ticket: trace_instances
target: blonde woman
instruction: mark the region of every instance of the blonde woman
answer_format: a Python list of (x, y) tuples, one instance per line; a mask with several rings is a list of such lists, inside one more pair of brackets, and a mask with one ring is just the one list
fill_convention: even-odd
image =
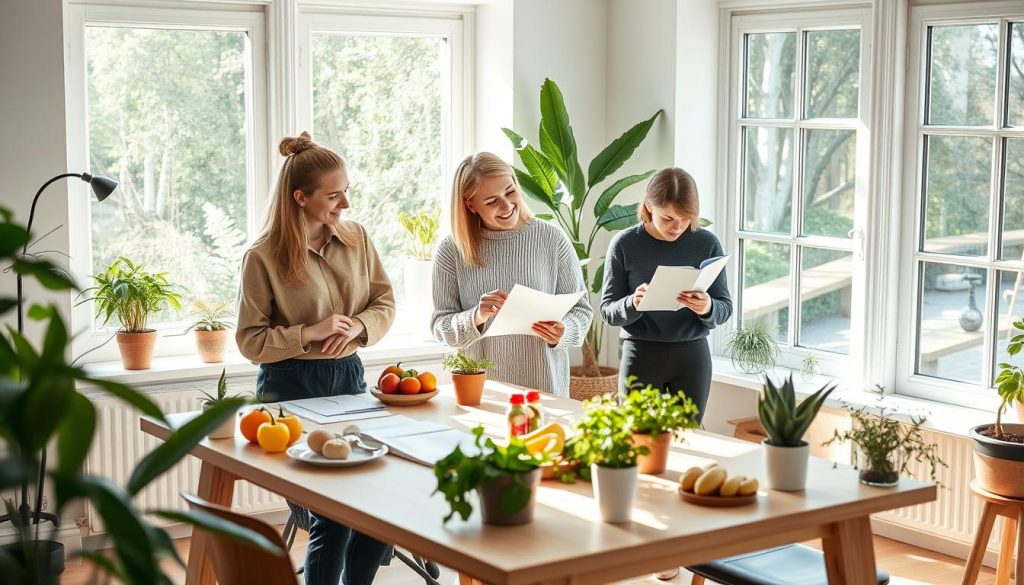
[[(242, 355), (258, 364), (257, 397), (263, 401), (363, 393), (367, 389), (357, 349), (376, 343), (389, 329), (396, 313), (392, 288), (379, 257), (363, 226), (340, 218), (349, 205), (347, 194), (350, 185), (344, 162), (338, 154), (313, 142), (305, 131), (299, 137), (282, 139), (279, 149), (285, 158), (271, 202), (264, 231), (244, 257), (236, 340)], [(390, 550), (388, 545), (310, 512), (309, 540), (304, 576), (307, 585), (337, 584), (344, 570), (346, 585), (369, 585)]]
[(433, 334), (440, 341), (473, 357), (491, 359), (498, 366), (488, 374), (491, 379), (513, 383), (562, 396), (568, 396), (569, 360), (567, 348), (581, 346), (594, 314), (585, 294), (561, 321), (540, 321), (533, 324), (534, 335), (516, 335), (481, 338), (493, 317), (500, 311), (511, 288), (518, 283), (553, 295), (585, 290), (578, 259), (568, 238), (558, 227), (533, 218), (523, 200), (513, 168), (494, 154), (483, 152), (465, 158), (456, 169), (452, 190), (451, 211), (452, 235), (445, 238), (436, 251), (433, 278), (433, 297), (435, 309), (432, 319)]

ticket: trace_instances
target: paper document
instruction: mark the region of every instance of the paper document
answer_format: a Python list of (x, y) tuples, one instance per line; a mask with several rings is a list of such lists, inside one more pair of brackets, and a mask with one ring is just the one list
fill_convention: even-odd
[(391, 415), (387, 411), (385, 405), (374, 399), (367, 393), (357, 395), (344, 395), (325, 397), (319, 397), (281, 402), (282, 406), (297, 415), (319, 424), (325, 424), (379, 417), (385, 417)]
[(714, 282), (724, 268), (729, 258), (728, 255), (704, 260), (699, 268), (666, 266), (662, 265), (658, 267), (638, 307), (638, 311), (676, 311), (684, 306), (677, 300), (677, 296), (684, 291), (698, 291), (705, 292)]
[(506, 335), (537, 335), (530, 327), (538, 321), (560, 321), (585, 293), (585, 291), (563, 294), (551, 294), (538, 291), (517, 283), (509, 293), (507, 298), (482, 337)]
[(392, 453), (399, 456), (424, 465), (432, 466), (440, 459), (452, 452), (457, 445), (464, 453), (472, 455), (477, 453), (473, 435), (435, 422), (417, 420), (401, 415), (397, 415), (384, 420), (369, 421), (360, 425), (362, 434), (387, 445)]

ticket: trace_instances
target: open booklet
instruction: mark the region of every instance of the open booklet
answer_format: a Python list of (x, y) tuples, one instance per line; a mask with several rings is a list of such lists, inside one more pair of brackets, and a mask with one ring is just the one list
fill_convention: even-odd
[(563, 294), (553, 294), (542, 292), (516, 283), (509, 293), (507, 298), (483, 336), (487, 337), (503, 335), (538, 335), (530, 328), (534, 323), (540, 321), (561, 321), (585, 293), (585, 291)]
[(641, 311), (676, 311), (684, 306), (677, 300), (677, 296), (684, 291), (698, 291), (705, 292), (715, 281), (725, 266), (730, 256), (725, 256), (710, 258), (702, 262), (699, 268), (687, 267), (666, 266), (662, 265), (658, 267), (637, 309)]
[(391, 452), (396, 455), (427, 466), (433, 466), (435, 462), (451, 453), (457, 445), (468, 455), (476, 454), (478, 450), (475, 445), (475, 438), (472, 434), (434, 422), (417, 420), (403, 415), (396, 415), (389, 418), (360, 422), (361, 433), (388, 446)]

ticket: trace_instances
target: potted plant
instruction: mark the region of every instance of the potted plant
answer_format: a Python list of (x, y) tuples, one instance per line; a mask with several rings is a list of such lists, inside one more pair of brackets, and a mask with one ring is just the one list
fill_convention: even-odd
[(698, 409), (691, 399), (683, 394), (663, 391), (648, 384), (642, 388), (633, 375), (627, 379), (627, 386), (631, 389), (624, 401), (624, 406), (633, 419), (633, 434), (632, 439), (635, 445), (646, 447), (649, 452), (638, 456), (638, 473), (657, 474), (665, 471), (671, 442), (681, 431), (698, 427)]
[(820, 372), (820, 365), (817, 357), (812, 351), (806, 351), (801, 361), (801, 379), (805, 382), (811, 382)]
[(791, 375), (778, 387), (766, 376), (763, 394), (759, 399), (758, 410), (760, 419), (768, 436), (764, 443), (767, 484), (769, 488), (784, 491), (799, 491), (805, 489), (810, 446), (802, 439), (827, 397), (834, 390), (835, 386), (824, 386), (798, 405)]
[[(602, 229), (613, 233), (637, 223), (637, 204), (613, 205), (617, 198), (625, 189), (646, 180), (654, 174), (654, 170), (618, 178), (605, 187), (592, 206), (586, 205), (596, 186), (608, 182), (643, 142), (662, 111), (656, 112), (649, 118), (631, 127), (602, 150), (590, 163), (584, 177), (575, 140), (561, 91), (554, 81), (546, 78), (540, 90), (540, 123), (539, 150), (528, 143), (519, 133), (507, 128), (502, 129), (513, 145), (524, 168), (515, 170), (522, 193), (546, 207), (549, 213), (536, 214), (539, 218), (555, 222), (562, 227), (574, 245), (581, 265), (583, 280), (593, 293), (600, 293), (603, 282), (603, 262), (595, 256), (596, 235)], [(582, 347), (583, 366), (571, 368), (570, 396), (578, 399), (617, 390), (617, 369), (598, 366), (603, 330), (603, 320), (594, 319)], [(603, 250), (604, 243), (599, 243), (597, 250)]]
[[(173, 431), (168, 440), (142, 458), (124, 487), (85, 472), (83, 467), (96, 433), (97, 413), (94, 404), (75, 388), (79, 383), (107, 392), (145, 415), (167, 423), (165, 416), (148, 395), (123, 384), (89, 377), (83, 369), (67, 361), (71, 339), (66, 326), (56, 307), (35, 305), (26, 314), (46, 331), (40, 344), (11, 329), (0, 333), (0, 465), (0, 493), (18, 492), (19, 507), (5, 499), (4, 506), (14, 529), (14, 541), (0, 547), (0, 573), (4, 583), (55, 585), (64, 562), (62, 544), (53, 539), (57, 528), (47, 529), (50, 518), (56, 525), (57, 517), (43, 512), (37, 525), (34, 521), (43, 489), (42, 479), (51, 482), (56, 499), (53, 511), (67, 510), (69, 505), (89, 501), (98, 512), (111, 545), (110, 554), (83, 554), (96, 568), (95, 582), (117, 582), (134, 585), (170, 582), (164, 561), (177, 555), (165, 529), (152, 525), (136, 507), (133, 498), (148, 485), (178, 463), (197, 443), (242, 404), (242, 400), (227, 400)], [(13, 265), (14, 270), (26, 278), (35, 278), (52, 290), (67, 291), (76, 289), (75, 282), (55, 265), (44, 259), (18, 257), (29, 236), (24, 227), (11, 221), (9, 211), (0, 208), (0, 263)], [(150, 510), (165, 519), (199, 525), (206, 529), (233, 534), (271, 553), (286, 553), (255, 533), (220, 519), (190, 512)], [(0, 315), (6, 316), (18, 304), (15, 298), (0, 297)], [(53, 445), (60, 455), (56, 461), (47, 465), (46, 445)], [(37, 487), (29, 497), (29, 484)]]
[(587, 400), (583, 403), (584, 413), (575, 428), (574, 435), (565, 447), (569, 459), (589, 468), (591, 478), (602, 519), (610, 523), (622, 523), (631, 521), (633, 504), (636, 492), (638, 475), (637, 461), (639, 456), (649, 454), (649, 448), (636, 444), (633, 439), (634, 417), (631, 409), (623, 408), (615, 394), (606, 393)]
[[(1024, 412), (1020, 405), (1024, 400), (1024, 371), (1018, 366), (1006, 362), (998, 364), (1000, 371), (995, 380), (997, 391), (1001, 400), (997, 411), (995, 424), (984, 424), (972, 428), (970, 433), (974, 444), (975, 471), (981, 487), (992, 493), (1013, 498), (1024, 498), (1024, 448)], [(1011, 324), (1016, 331), (1008, 343), (1007, 352), (1011, 357), (1019, 354), (1024, 346), (1024, 316)], [(1012, 403), (1017, 405), (1019, 422), (1015, 424), (1003, 423), (1000, 416)]]
[(909, 424), (893, 418), (885, 408), (880, 408), (877, 415), (871, 414), (866, 407), (850, 410), (854, 428), (842, 432), (835, 430), (832, 438), (822, 444), (826, 446), (836, 443), (842, 444), (848, 441), (855, 446), (857, 457), (855, 466), (859, 471), (859, 479), (862, 484), (878, 487), (892, 487), (898, 485), (900, 475), (907, 472), (912, 461), (929, 462), (932, 480), (937, 481), (937, 467), (947, 465), (937, 456), (937, 444), (925, 442), (920, 426), (927, 420), (925, 416), (911, 416)]
[(122, 326), (116, 334), (124, 370), (141, 370), (150, 368), (157, 331), (147, 328), (148, 317), (169, 305), (180, 310), (180, 296), (166, 278), (164, 273), (152, 273), (145, 271), (143, 264), (136, 264), (127, 258), (121, 257), (114, 261), (104, 272), (91, 276), (96, 285), (83, 291), (83, 295), (92, 293), (91, 300), (95, 301), (97, 318), (102, 316), (104, 325), (115, 315)]
[(466, 355), (461, 350), (454, 353), (446, 354), (442, 360), (442, 368), (452, 371), (452, 378), (457, 404), (465, 406), (474, 406), (480, 404), (486, 378), (486, 370), (496, 367), (494, 362), (484, 358), (476, 359)]
[(458, 513), (466, 521), (472, 512), (472, 506), (468, 500), (468, 493), (479, 491), (483, 523), (499, 525), (517, 525), (532, 522), (536, 490), (541, 478), (540, 466), (548, 459), (544, 453), (530, 454), (520, 437), (512, 437), (507, 445), (498, 445), (491, 438), (483, 439), (484, 426), (476, 426), (473, 431), (477, 454), (467, 454), (458, 446), (448, 455), (435, 463), (434, 470), (437, 481), (436, 493), (441, 492), (450, 506), (450, 512), (444, 519), (445, 524)]
[(731, 333), (725, 349), (726, 353), (730, 355), (733, 365), (743, 372), (750, 374), (762, 374), (775, 367), (779, 354), (777, 343), (771, 326), (763, 320), (756, 320), (748, 323), (744, 323)]
[(198, 319), (189, 326), (187, 330), (194, 330), (197, 350), (201, 360), (206, 363), (216, 363), (223, 362), (229, 331), (233, 324), (229, 318), (232, 314), (233, 301), (226, 301), (212, 304), (198, 299), (195, 303), (195, 315)]
[[(221, 374), (217, 386), (217, 395), (213, 396), (204, 391), (200, 391), (204, 396), (200, 401), (202, 408), (204, 412), (213, 408), (223, 402), (228, 400), (245, 399), (245, 395), (239, 394), (227, 395), (226, 368)], [(207, 436), (211, 439), (216, 439), (233, 438), (236, 424), (235, 416), (230, 416), (222, 422), (223, 423)]]
[(403, 264), (403, 286), (406, 300), (422, 318), (423, 330), (429, 333), (430, 327), (429, 322), (433, 312), (432, 287), (433, 252), (439, 226), (440, 208), (436, 206), (431, 210), (421, 210), (410, 214), (398, 209), (397, 214), (399, 221), (409, 234), (412, 244), (405, 249), (406, 255)]

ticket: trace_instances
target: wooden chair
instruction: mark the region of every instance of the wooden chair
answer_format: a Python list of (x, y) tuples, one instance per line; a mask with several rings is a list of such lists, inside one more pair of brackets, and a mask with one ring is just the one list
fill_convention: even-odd
[[(724, 585), (828, 585), (828, 577), (823, 553), (813, 548), (798, 544), (793, 544), (739, 555), (687, 568), (693, 575), (690, 585), (705, 585), (705, 580)], [(889, 575), (879, 570), (877, 576), (878, 585), (887, 585), (890, 580)]]
[(257, 583), (289, 584), (298, 585), (295, 570), (281, 536), (273, 527), (262, 521), (239, 514), (220, 506), (209, 503), (195, 495), (187, 492), (181, 492), (181, 496), (186, 500), (192, 510), (201, 510), (256, 532), (281, 549), (283, 556), (276, 556), (261, 550), (215, 533), (202, 530), (202, 537), (207, 537), (217, 582), (221, 585), (250, 585)]
[(966, 564), (962, 585), (973, 585), (978, 579), (982, 562), (991, 534), (996, 517), (1001, 515), (1004, 521), (995, 581), (996, 585), (1008, 585), (1010, 581), (1010, 570), (1014, 560), (1014, 549), (1016, 545), (1017, 552), (1015, 573), (1017, 585), (1024, 585), (1024, 529), (1024, 499), (1009, 498), (990, 493), (977, 485), (977, 479), (971, 482), (971, 489), (974, 495), (984, 500), (983, 512), (969, 557)]

